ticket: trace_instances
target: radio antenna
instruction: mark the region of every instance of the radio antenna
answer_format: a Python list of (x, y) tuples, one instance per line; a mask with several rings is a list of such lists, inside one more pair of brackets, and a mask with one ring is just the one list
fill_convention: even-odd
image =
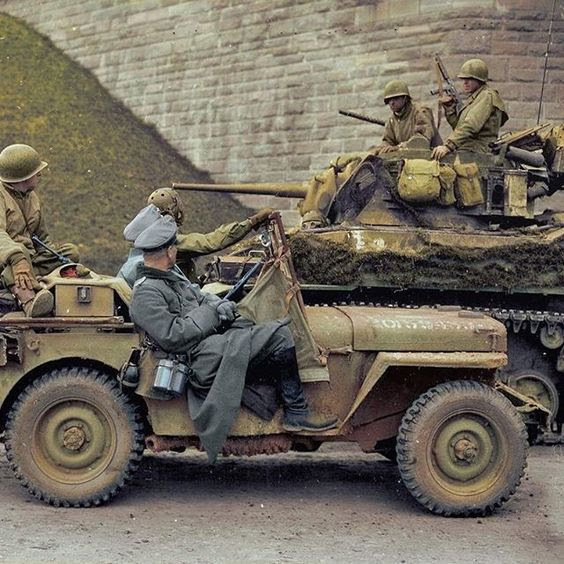
[(554, 0), (553, 3), (552, 13), (549, 28), (547, 46), (545, 54), (545, 58), (542, 83), (541, 90), (538, 113), (537, 120), (537, 126), (540, 122), (541, 112), (543, 99), (547, 68), (550, 50), (552, 39), (552, 30), (555, 13), (556, 4), (556, 0)]

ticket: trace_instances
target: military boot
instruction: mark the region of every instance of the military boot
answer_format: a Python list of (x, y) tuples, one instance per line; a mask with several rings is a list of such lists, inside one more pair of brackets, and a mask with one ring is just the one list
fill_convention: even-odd
[(283, 429), (290, 432), (311, 431), (325, 431), (336, 427), (338, 421), (337, 417), (312, 413), (309, 408), (299, 376), (295, 348), (283, 350), (277, 357), (278, 369), (278, 382), (280, 394), (283, 402), (284, 414)]
[(46, 289), (42, 289), (36, 292), (34, 290), (24, 289), (13, 287), (12, 291), (19, 301), (26, 316), (35, 318), (49, 315), (52, 311), (54, 307), (54, 298), (52, 293)]

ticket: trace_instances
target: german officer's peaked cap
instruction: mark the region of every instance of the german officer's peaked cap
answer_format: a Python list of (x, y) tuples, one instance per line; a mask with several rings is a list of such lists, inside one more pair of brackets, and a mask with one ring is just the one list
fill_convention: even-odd
[(140, 233), (134, 242), (134, 247), (146, 251), (155, 251), (169, 247), (176, 242), (177, 228), (175, 220), (170, 216), (161, 216)]
[(124, 229), (123, 234), (125, 239), (130, 242), (134, 242), (143, 231), (161, 217), (161, 212), (155, 205), (149, 204), (141, 210), (138, 213), (135, 217)]

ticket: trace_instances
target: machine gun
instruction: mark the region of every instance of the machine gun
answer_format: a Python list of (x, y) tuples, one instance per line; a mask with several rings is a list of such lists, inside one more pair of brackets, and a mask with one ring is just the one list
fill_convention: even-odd
[(63, 265), (72, 263), (72, 261), (50, 247), (45, 243), (41, 239), (34, 234), (31, 238), (34, 243), (44, 249), (52, 255), (56, 257)]
[[(434, 62), (437, 80), (438, 88), (430, 91), (431, 94), (441, 96), (445, 94), (452, 97), (455, 103), (457, 113), (460, 109), (462, 102), (459, 92), (450, 77), (439, 55), (435, 54), (433, 58)], [(439, 103), (437, 128), (440, 126), (441, 112), (441, 108)]]
[(363, 121), (370, 123), (376, 124), (381, 126), (385, 126), (385, 121), (358, 113), (351, 111), (342, 110), (338, 110), (338, 113), (344, 116), (351, 117)]

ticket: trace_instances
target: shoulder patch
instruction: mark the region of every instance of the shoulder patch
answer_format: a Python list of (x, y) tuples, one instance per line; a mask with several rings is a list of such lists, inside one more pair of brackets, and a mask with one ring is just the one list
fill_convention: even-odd
[(140, 277), (142, 278), (137, 279), (134, 283), (134, 288), (142, 284), (146, 281), (147, 277), (145, 276)]

